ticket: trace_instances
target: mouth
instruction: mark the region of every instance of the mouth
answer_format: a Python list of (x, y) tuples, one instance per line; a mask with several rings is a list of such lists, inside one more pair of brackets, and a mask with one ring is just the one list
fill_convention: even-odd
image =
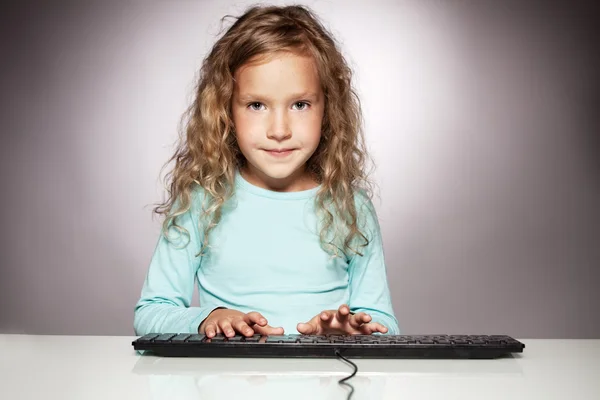
[(295, 149), (291, 148), (284, 148), (282, 149), (264, 149), (264, 151), (272, 156), (277, 157), (284, 157), (291, 154)]

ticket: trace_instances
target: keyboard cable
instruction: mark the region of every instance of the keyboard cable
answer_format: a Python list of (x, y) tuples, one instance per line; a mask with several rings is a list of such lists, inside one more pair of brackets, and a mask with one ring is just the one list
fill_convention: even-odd
[(353, 366), (354, 370), (352, 374), (344, 378), (339, 380), (338, 383), (341, 385), (345, 385), (349, 387), (350, 391), (348, 395), (347, 400), (350, 400), (354, 392), (354, 387), (350, 384), (345, 382), (355, 376), (358, 370), (358, 369), (357, 365), (348, 359), (342, 356), (339, 350), (337, 348), (334, 353), (341, 359), (345, 361)]

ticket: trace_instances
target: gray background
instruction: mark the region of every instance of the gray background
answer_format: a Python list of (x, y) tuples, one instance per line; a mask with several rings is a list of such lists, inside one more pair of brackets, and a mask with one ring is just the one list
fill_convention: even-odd
[[(598, 283), (600, 279), (600, 162), (597, 29), (592, 27), (598, 15), (591, 2), (418, 0), (410, 1), (306, 1), (315, 9), (335, 34), (356, 73), (356, 85), (364, 104), (368, 143), (377, 164), (375, 178), (381, 192), (375, 203), (380, 216), (394, 306), (404, 333), (503, 333), (522, 338), (600, 338)], [(171, 153), (181, 113), (190, 101), (197, 68), (220, 28), (219, 20), (225, 13), (239, 14), (250, 2), (214, 1), (70, 2), (29, 1), (4, 7), (0, 23), (1, 85), (2, 90), (0, 170), (2, 225), (0, 256), (0, 333), (133, 335), (133, 312), (159, 232), (160, 221), (151, 217), (150, 206), (164, 196), (158, 172)]]

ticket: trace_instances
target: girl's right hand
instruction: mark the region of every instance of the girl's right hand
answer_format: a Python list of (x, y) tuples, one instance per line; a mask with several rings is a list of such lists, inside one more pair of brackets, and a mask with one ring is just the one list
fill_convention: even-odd
[(237, 333), (249, 337), (256, 334), (265, 335), (282, 335), (285, 330), (281, 327), (271, 327), (263, 316), (257, 312), (250, 312), (246, 314), (236, 310), (228, 309), (217, 309), (212, 311), (206, 319), (202, 323), (198, 329), (199, 333), (204, 333), (208, 338), (212, 338), (218, 333), (222, 333), (227, 337), (232, 337)]

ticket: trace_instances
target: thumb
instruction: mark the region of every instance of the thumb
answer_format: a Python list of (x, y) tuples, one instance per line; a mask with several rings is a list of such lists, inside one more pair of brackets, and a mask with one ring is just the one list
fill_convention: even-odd
[(298, 323), (297, 325), (297, 329), (299, 333), (308, 335), (312, 334), (316, 334), (318, 330), (318, 328), (315, 324), (307, 323)]

